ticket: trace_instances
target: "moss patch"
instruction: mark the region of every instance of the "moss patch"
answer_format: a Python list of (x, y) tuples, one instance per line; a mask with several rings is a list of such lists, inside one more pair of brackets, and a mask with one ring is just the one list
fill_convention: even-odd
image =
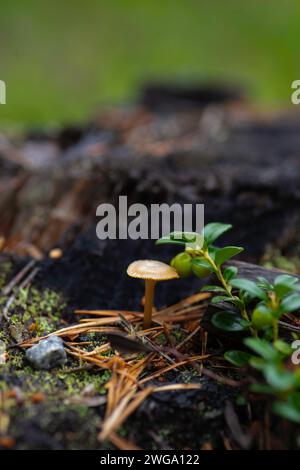
[[(26, 332), (28, 329), (35, 332), (37, 336), (42, 336), (49, 333), (58, 327), (60, 323), (62, 313), (66, 305), (61, 295), (54, 291), (47, 289), (40, 290), (35, 287), (29, 287), (15, 292), (16, 297), (9, 310), (10, 325), (22, 325), (23, 332)], [(0, 300), (1, 307), (5, 305), (8, 299), (5, 295)]]
[(293, 254), (287, 255), (288, 256), (283, 255), (279, 249), (270, 247), (266, 252), (262, 260), (263, 267), (270, 269), (275, 268), (290, 272), (296, 274), (300, 272), (300, 248), (299, 246), (293, 249)]

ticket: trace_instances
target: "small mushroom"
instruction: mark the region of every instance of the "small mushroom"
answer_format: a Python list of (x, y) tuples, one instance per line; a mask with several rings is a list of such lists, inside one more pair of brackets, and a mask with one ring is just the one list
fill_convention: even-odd
[(152, 313), (153, 305), (154, 291), (155, 287), (157, 281), (161, 281), (179, 278), (179, 276), (175, 269), (168, 265), (162, 262), (153, 260), (139, 260), (130, 264), (127, 270), (128, 275), (134, 278), (145, 279), (145, 293), (144, 316), (144, 328), (149, 328), (151, 324)]

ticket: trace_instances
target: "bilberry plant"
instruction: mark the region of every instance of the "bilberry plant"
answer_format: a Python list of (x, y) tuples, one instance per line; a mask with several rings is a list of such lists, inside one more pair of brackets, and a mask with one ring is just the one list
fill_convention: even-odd
[[(238, 269), (234, 266), (228, 266), (228, 260), (242, 252), (244, 248), (233, 246), (217, 247), (214, 242), (229, 229), (231, 224), (211, 223), (206, 225), (202, 234), (190, 232), (173, 232), (157, 241), (157, 245), (168, 244), (173, 244), (185, 247), (184, 251), (178, 254), (172, 259), (170, 264), (177, 272), (180, 277), (187, 277), (194, 275), (200, 278), (204, 278), (214, 274), (218, 280), (217, 284), (205, 285), (202, 290), (214, 293), (211, 302), (220, 310), (212, 316), (212, 322), (215, 327), (224, 331), (243, 333), (243, 342), (247, 349), (228, 351), (224, 355), (226, 360), (238, 367), (245, 367), (249, 366), (260, 371), (265, 382), (252, 384), (251, 389), (256, 392), (272, 394), (276, 399), (273, 404), (273, 408), (276, 413), (288, 419), (300, 423), (300, 368), (291, 363), (290, 359), (293, 352), (292, 348), (279, 336), (280, 318), (300, 309), (300, 283), (296, 277), (288, 274), (278, 275), (272, 283), (263, 277), (258, 277), (256, 282), (251, 280), (238, 277)], [(295, 332), (294, 339), (298, 339)]]

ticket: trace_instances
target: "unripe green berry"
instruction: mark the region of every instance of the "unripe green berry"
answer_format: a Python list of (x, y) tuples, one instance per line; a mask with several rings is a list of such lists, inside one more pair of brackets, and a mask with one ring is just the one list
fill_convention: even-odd
[(173, 258), (170, 263), (173, 268), (178, 272), (179, 276), (184, 278), (190, 276), (192, 272), (192, 267), (191, 263), (192, 259), (190, 255), (188, 253), (182, 252), (184, 253), (180, 253)]
[(258, 307), (253, 311), (252, 316), (252, 323), (255, 328), (259, 330), (272, 325), (273, 321), (273, 317), (271, 313), (267, 310), (263, 308)]

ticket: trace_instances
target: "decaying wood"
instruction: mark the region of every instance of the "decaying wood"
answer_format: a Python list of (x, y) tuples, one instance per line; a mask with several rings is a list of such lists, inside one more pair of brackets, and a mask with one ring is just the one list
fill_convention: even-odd
[[(245, 104), (237, 102), (238, 94), (210, 92), (209, 99), (205, 100), (205, 90), (177, 92), (158, 87), (148, 90), (143, 99), (144, 105), (129, 109), (114, 109), (103, 111), (99, 118), (82, 129), (67, 129), (60, 132), (27, 136), (21, 141), (0, 141), (0, 192), (0, 235), (6, 238), (6, 248), (25, 253), (36, 250), (45, 254), (56, 245), (70, 245), (77, 234), (89, 226), (94, 233), (96, 207), (103, 202), (117, 202), (118, 194), (128, 195), (129, 202), (156, 202), (205, 203), (206, 221), (215, 220), (231, 222), (236, 227), (227, 239), (246, 246), (247, 256), (255, 261), (271, 242), (283, 249), (299, 241), (300, 216), (298, 211), (300, 174), (299, 170), (300, 120), (297, 115), (272, 115), (254, 111)], [(153, 93), (167, 104), (167, 112), (154, 104)], [(153, 107), (149, 103), (149, 95), (153, 100)]]
[[(258, 277), (263, 277), (269, 281), (269, 282), (273, 282), (276, 277), (281, 274), (288, 274), (282, 270), (276, 269), (267, 269), (261, 266), (255, 264), (239, 261), (233, 260), (225, 264), (229, 266), (233, 266), (237, 267), (238, 271), (237, 277), (241, 278), (245, 278), (249, 280), (256, 281)], [(300, 275), (287, 273), (296, 277), (300, 280)]]

